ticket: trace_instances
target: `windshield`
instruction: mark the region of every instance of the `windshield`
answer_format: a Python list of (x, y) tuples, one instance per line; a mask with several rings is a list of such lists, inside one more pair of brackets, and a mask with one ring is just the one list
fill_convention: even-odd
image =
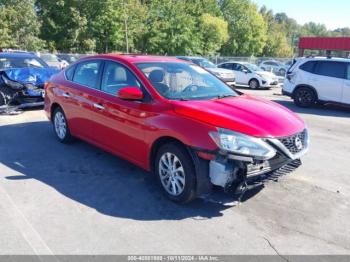
[(47, 64), (40, 59), (33, 57), (0, 57), (0, 69), (13, 68), (19, 68), (30, 67), (43, 68), (48, 67)]
[(153, 62), (151, 63), (139, 63), (137, 66), (149, 80), (160, 95), (168, 99), (175, 100), (196, 100), (217, 98), (221, 98), (231, 96), (238, 96), (238, 93), (233, 90), (217, 78), (202, 68), (198, 66), (185, 63), (173, 62)]
[(217, 68), (217, 66), (213, 63), (208, 60), (204, 59), (194, 59), (193, 62), (198, 65), (205, 68)]

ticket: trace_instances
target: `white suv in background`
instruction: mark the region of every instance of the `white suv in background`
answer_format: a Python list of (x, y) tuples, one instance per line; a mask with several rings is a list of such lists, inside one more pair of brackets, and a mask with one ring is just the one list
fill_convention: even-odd
[(263, 88), (268, 88), (275, 87), (279, 86), (279, 81), (278, 77), (274, 74), (270, 72), (266, 72), (256, 65), (245, 62), (237, 62), (234, 61), (230, 62), (220, 63), (217, 67), (227, 69), (233, 71), (236, 77), (236, 86), (248, 86), (252, 89)]
[(338, 103), (350, 105), (350, 60), (343, 58), (335, 58), (313, 57), (311, 58), (301, 58), (295, 61), (287, 73), (283, 88), (282, 93), (291, 97), (294, 99), (295, 104), (301, 107), (309, 107), (313, 105), (317, 102), (326, 103)]

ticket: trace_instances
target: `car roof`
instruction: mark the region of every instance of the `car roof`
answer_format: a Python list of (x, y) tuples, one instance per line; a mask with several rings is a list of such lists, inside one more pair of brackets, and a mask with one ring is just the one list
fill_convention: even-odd
[(175, 56), (180, 59), (197, 60), (207, 60), (206, 58), (198, 56)]
[(332, 57), (328, 58), (330, 57), (303, 57), (298, 59), (301, 59), (299, 60), (306, 61), (331, 61), (346, 62), (350, 62), (350, 59), (348, 58)]
[(0, 52), (0, 57), (5, 58), (14, 58), (12, 57), (25, 58), (33, 57), (37, 58), (37, 56), (33, 54), (29, 53), (19, 52)]
[(253, 64), (248, 62), (242, 61), (226, 61), (228, 62), (219, 63), (222, 64), (230, 63), (245, 64)]
[(115, 54), (113, 53), (111, 54), (95, 55), (84, 57), (81, 61), (88, 59), (95, 58), (114, 58), (131, 63), (138, 63), (157, 62), (184, 62), (184, 61), (175, 57), (164, 56), (144, 55), (134, 54), (136, 55), (130, 54)]

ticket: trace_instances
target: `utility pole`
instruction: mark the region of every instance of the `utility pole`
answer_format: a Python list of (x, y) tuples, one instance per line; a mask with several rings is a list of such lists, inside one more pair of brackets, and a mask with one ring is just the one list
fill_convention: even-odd
[(123, 1), (124, 13), (124, 19), (125, 35), (126, 51), (126, 53), (129, 53), (129, 49), (128, 34), (128, 17), (126, 13), (126, 5), (125, 0)]
[(129, 49), (128, 36), (128, 25), (126, 15), (124, 20), (125, 28), (125, 33), (126, 49), (126, 53), (129, 53)]

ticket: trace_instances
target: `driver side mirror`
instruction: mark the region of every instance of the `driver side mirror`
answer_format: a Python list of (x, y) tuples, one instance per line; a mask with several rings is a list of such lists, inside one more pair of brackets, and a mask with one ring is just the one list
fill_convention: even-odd
[(118, 91), (117, 96), (121, 99), (126, 100), (130, 100), (134, 101), (141, 100), (144, 98), (142, 91), (137, 87), (126, 87), (122, 88)]
[(242, 72), (244, 72), (246, 75), (249, 71), (247, 69), (243, 69)]

